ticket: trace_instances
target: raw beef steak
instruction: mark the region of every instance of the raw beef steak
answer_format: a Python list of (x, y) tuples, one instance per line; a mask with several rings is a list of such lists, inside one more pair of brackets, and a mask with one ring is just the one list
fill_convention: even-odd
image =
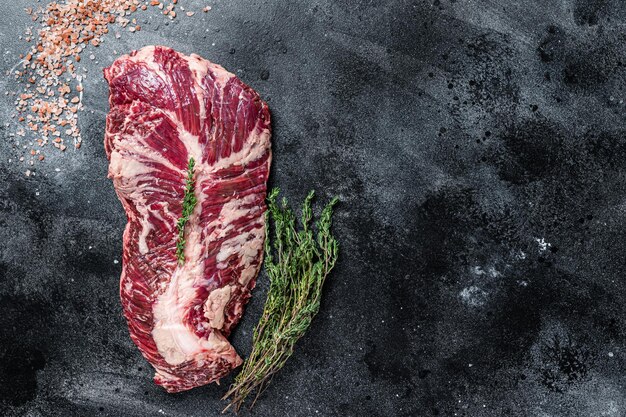
[[(223, 68), (196, 55), (186, 56), (166, 47), (150, 46), (117, 59), (104, 73), (110, 87), (110, 112), (107, 117), (105, 147), (110, 162), (109, 175), (129, 219), (123, 237), (123, 263), (120, 291), (124, 314), (128, 322), (131, 337), (144, 356), (156, 369), (155, 382), (170, 392), (176, 392), (217, 381), (242, 362), (227, 337), (240, 318), (254, 284), (263, 257), (265, 196), (270, 162), (270, 116), (267, 104), (260, 99), (257, 93)], [(193, 173), (197, 203), (184, 229), (184, 263), (180, 263), (176, 256), (177, 222), (181, 215), (189, 158), (196, 160)]]

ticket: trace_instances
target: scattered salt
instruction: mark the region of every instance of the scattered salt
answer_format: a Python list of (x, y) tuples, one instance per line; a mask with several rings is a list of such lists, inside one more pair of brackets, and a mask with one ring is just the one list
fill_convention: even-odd
[[(165, 1), (150, 0), (144, 4), (138, 0), (103, 0), (87, 2), (83, 0), (57, 0), (35, 10), (31, 8), (25, 9), (33, 21), (40, 25), (37, 29), (27, 28), (23, 36), (18, 37), (28, 42), (33, 41), (27, 53), (19, 56), (21, 67), (6, 74), (13, 74), (22, 86), (15, 102), (19, 123), (23, 123), (17, 130), (17, 137), (25, 137), (28, 131), (35, 133), (39, 147), (50, 143), (62, 152), (66, 149), (65, 138), (57, 128), (64, 125), (76, 148), (80, 148), (82, 139), (78, 123), (78, 112), (82, 109), (82, 105), (74, 99), (70, 101), (77, 106), (68, 106), (70, 98), (66, 97), (72, 90), (72, 81), (78, 78), (80, 90), (77, 86), (75, 91), (82, 91), (77, 65), (81, 60), (81, 54), (87, 46), (99, 47), (110, 25), (115, 23), (123, 28), (127, 27), (130, 21), (127, 17), (138, 9), (146, 10), (148, 4), (163, 9)], [(177, 16), (174, 10), (177, 0), (169, 0), (166, 10), (170, 20)], [(133, 18), (129, 31), (134, 32), (142, 29)], [(5, 95), (16, 96), (15, 92), (5, 91)], [(95, 60), (95, 54), (90, 54), (88, 59)], [(118, 33), (114, 33), (117, 40), (122, 36)], [(9, 133), (9, 137), (16, 137), (15, 133)], [(37, 160), (44, 159), (42, 154)], [(85, 74), (87, 69), (83, 67)], [(30, 160), (31, 165), (35, 162)]]

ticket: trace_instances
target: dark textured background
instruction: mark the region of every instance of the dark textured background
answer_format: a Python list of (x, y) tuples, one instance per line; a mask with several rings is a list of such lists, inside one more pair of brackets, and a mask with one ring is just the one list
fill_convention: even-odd
[[(313, 0), (309, 1), (214, 0), (211, 12), (169, 22), (153, 8), (138, 14), (142, 32), (107, 38), (92, 61), (83, 58), (86, 74), (85, 110), (79, 119), (86, 139), (81, 151), (51, 152), (28, 179), (9, 138), (12, 98), (0, 96), (0, 252), (0, 414), (11, 416), (218, 416), (225, 386), (209, 386), (170, 396), (151, 382), (152, 371), (128, 337), (118, 298), (123, 211), (106, 176), (107, 164), (102, 144), (108, 92), (100, 70), (120, 54), (154, 42), (197, 53), (231, 70), (268, 100), (274, 116), (272, 181), (295, 203), (314, 187), (324, 201), (336, 194), (342, 198), (334, 229), (342, 245), (341, 259), (326, 287), (322, 310), (295, 354), (255, 409), (258, 416), (626, 416), (626, 291), (623, 255), (626, 244), (626, 144), (623, 101), (626, 70), (626, 3), (620, 0), (428, 1)], [(27, 48), (17, 37), (29, 23), (23, 8), (36, 2), (20, 0), (0, 4), (0, 68), (3, 74)], [(263, 277), (233, 341), (245, 357), (266, 289)], [(188, 9), (199, 11), (203, 1), (179, 0)], [(3, 76), (2, 89), (15, 87)]]

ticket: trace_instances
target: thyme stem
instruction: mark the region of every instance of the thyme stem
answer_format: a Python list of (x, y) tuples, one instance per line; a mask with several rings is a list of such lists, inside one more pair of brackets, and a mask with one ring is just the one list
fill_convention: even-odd
[(279, 189), (275, 188), (268, 194), (268, 211), (266, 215), (266, 233), (264, 266), (270, 282), (270, 286), (262, 315), (254, 331), (252, 351), (223, 399), (229, 399), (230, 402), (223, 411), (231, 409), (238, 412), (250, 394), (256, 391), (251, 407), (268, 386), (272, 378), (284, 365), (293, 352), (295, 344), (305, 333), (310, 326), (312, 320), (319, 310), (323, 284), (327, 276), (334, 266), (338, 256), (338, 243), (331, 233), (332, 215), (334, 205), (338, 202), (338, 198), (333, 198), (324, 208), (320, 217), (312, 228), (313, 215), (311, 205), (315, 192), (310, 192), (304, 201), (300, 220), (301, 228), (297, 231), (296, 216), (283, 197), (280, 205), (277, 201)]
[(176, 255), (179, 265), (183, 265), (185, 261), (184, 248), (186, 243), (184, 233), (185, 227), (191, 214), (192, 214), (197, 203), (197, 199), (195, 195), (195, 187), (194, 172), (195, 162), (192, 156), (188, 162), (186, 183), (185, 184), (184, 196), (182, 204), (182, 213), (176, 225), (178, 232), (178, 236), (176, 244)]

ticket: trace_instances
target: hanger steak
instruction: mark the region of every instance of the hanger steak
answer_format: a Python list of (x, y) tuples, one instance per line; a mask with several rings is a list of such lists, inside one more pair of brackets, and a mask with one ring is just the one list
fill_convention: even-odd
[(176, 392), (217, 381), (242, 362), (227, 338), (241, 316), (261, 265), (265, 233), (266, 187), (271, 159), (269, 109), (256, 92), (221, 67), (193, 54), (187, 56), (165, 47), (150, 46), (118, 58), (104, 73), (110, 87), (110, 112), (107, 117), (105, 147), (110, 162), (109, 175), (129, 220), (123, 235), (123, 261), (120, 294), (131, 337), (144, 356), (156, 368), (155, 382), (170, 392)]

